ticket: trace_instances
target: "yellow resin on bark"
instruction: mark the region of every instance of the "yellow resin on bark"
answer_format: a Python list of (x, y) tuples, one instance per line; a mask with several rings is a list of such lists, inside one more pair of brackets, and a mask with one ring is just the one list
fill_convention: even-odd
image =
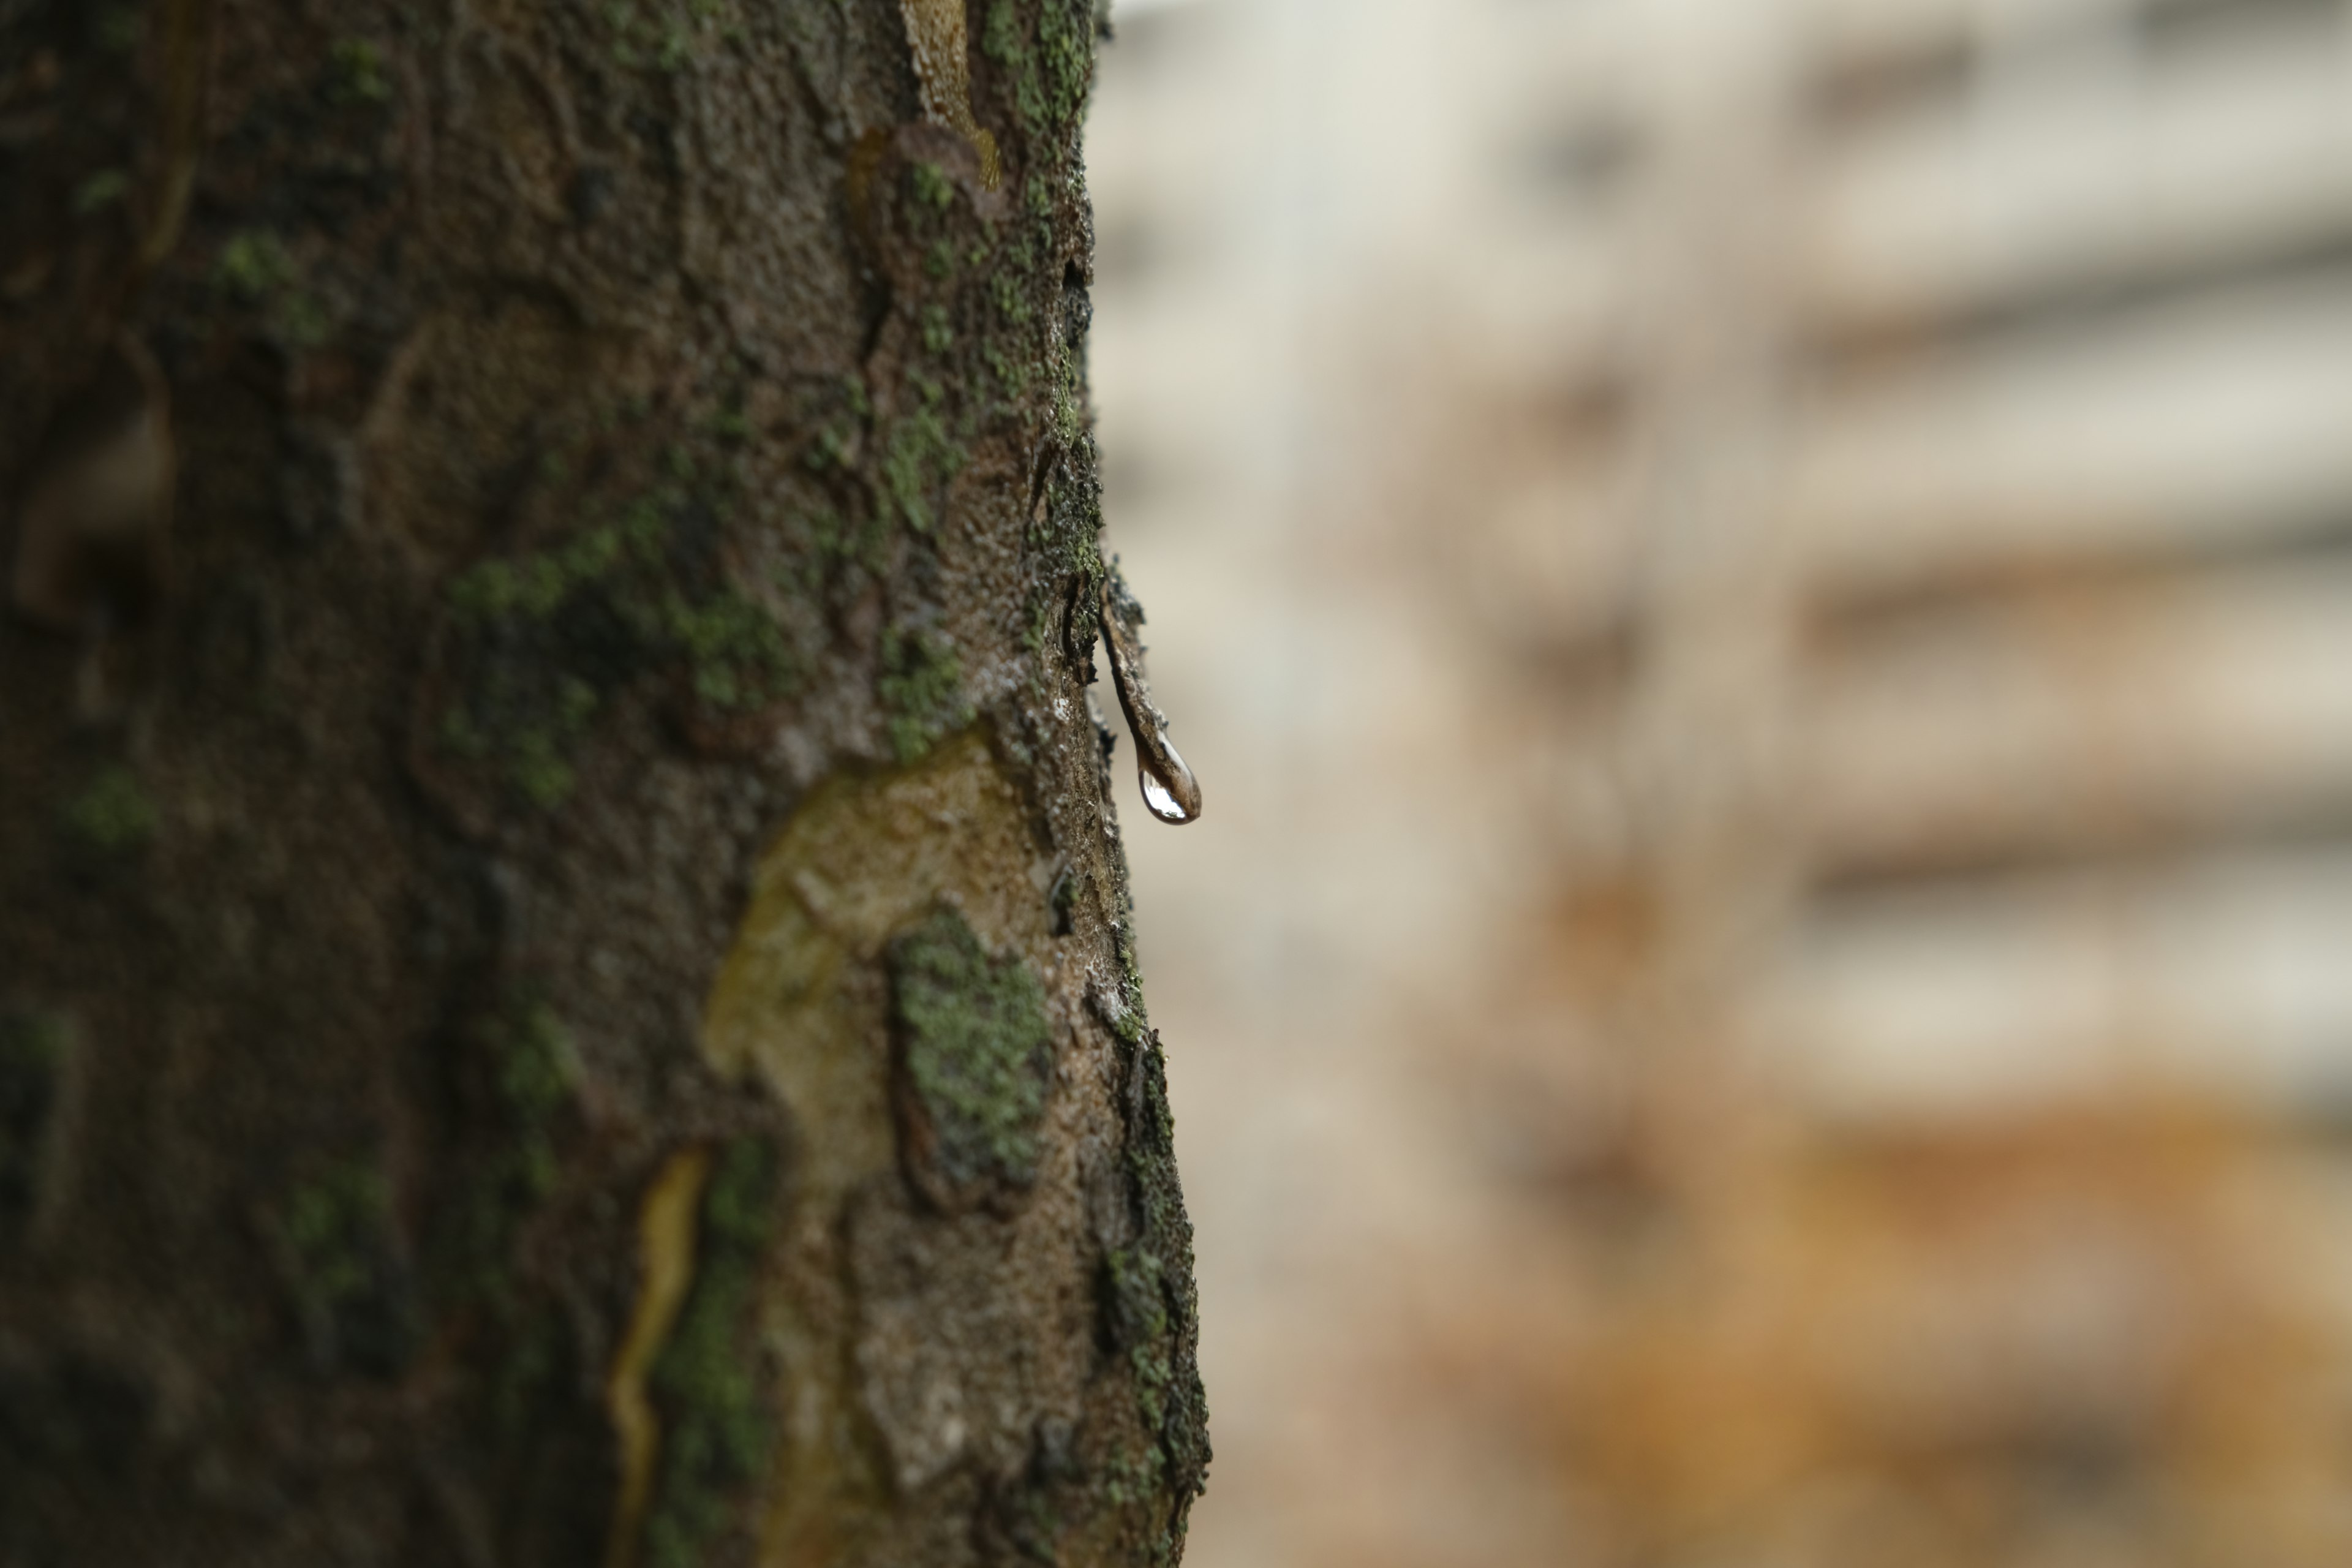
[(901, 10), (918, 77), (926, 117), (965, 136), (979, 153), (983, 184), (990, 190), (997, 189), (1001, 179), (998, 150), (992, 135), (977, 122), (971, 105), (968, 26), (964, 0), (901, 0)]
[(607, 1405), (619, 1441), (623, 1464), (618, 1502), (605, 1557), (605, 1568), (625, 1568), (635, 1560), (636, 1542), (649, 1503), (660, 1449), (659, 1422), (647, 1388), (649, 1375), (692, 1286), (696, 1260), (698, 1209), (711, 1163), (708, 1149), (693, 1147), (671, 1155), (650, 1186), (639, 1211), (640, 1285), (629, 1328), (606, 1382)]
[(863, 1421), (847, 1352), (856, 1314), (844, 1289), (838, 1219), (849, 1196), (877, 1178), (897, 1183), (898, 1153), (893, 1110), (885, 951), (892, 936), (950, 900), (992, 951), (1041, 955), (1052, 947), (1040, 858), (1017, 795), (977, 732), (944, 742), (920, 763), (878, 773), (838, 776), (810, 796), (760, 859), (746, 915), (712, 989), (702, 1034), (707, 1058), (722, 1073), (759, 1075), (793, 1119), (793, 1205), (782, 1249), (790, 1279), (771, 1295), (762, 1337), (792, 1394), (782, 1421), (759, 1561), (771, 1564), (829, 1561), (859, 1520), (889, 1511), (893, 1487), (857, 1436)]

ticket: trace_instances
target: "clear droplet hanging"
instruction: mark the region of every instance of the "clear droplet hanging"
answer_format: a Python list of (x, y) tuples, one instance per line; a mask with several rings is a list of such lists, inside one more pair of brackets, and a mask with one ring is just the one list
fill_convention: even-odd
[(1202, 812), (1202, 792), (1195, 777), (1167, 735), (1168, 720), (1152, 702), (1142, 662), (1143, 649), (1133, 629), (1143, 621), (1141, 609), (1117, 575), (1115, 564), (1103, 584), (1099, 619), (1108, 649), (1114, 684), (1137, 749), (1139, 789), (1148, 809), (1159, 821), (1180, 826), (1197, 820)]

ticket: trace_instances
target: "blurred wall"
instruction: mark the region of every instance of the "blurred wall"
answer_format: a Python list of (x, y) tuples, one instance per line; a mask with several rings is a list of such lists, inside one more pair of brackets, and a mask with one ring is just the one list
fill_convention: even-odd
[(1088, 132), (1099, 241), (1096, 364), (1113, 544), (1150, 611), (1153, 679), (1208, 793), (1203, 822), (1169, 832), (1128, 806), (1146, 969), (1171, 1063), (1199, 1243), (1216, 1463), (1190, 1561), (1227, 1565), (2342, 1565), (2352, 1552), (2352, 9), (2316, 0), (1127, 0)]

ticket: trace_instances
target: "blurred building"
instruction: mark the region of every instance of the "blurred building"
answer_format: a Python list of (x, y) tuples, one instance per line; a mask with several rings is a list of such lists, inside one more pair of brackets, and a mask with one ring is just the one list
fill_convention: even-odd
[(2336, 0), (1168, 0), (1118, 10), (1089, 138), (1100, 247), (1096, 361), (1114, 543), (1152, 615), (1153, 675), (1209, 795), (1205, 821), (1179, 834), (1130, 826), (1150, 994), (1166, 1036), (1200, 1239), (1216, 1460), (1193, 1563), (1785, 1568), (2296, 1568), (2352, 1562), (2352, 6)]

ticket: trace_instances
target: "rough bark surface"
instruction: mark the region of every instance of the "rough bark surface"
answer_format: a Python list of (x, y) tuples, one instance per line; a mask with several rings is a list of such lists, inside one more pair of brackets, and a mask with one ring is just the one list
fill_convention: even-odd
[(0, 503), (11, 607), (0, 634), (0, 1565), (1171, 1563), (1208, 1461), (1191, 1273), (1157, 1039), (1144, 1019), (1103, 731), (1087, 700), (1103, 569), (1083, 369), (1091, 239), (1077, 142), (1100, 18), (1087, 0), (0, 0)]

